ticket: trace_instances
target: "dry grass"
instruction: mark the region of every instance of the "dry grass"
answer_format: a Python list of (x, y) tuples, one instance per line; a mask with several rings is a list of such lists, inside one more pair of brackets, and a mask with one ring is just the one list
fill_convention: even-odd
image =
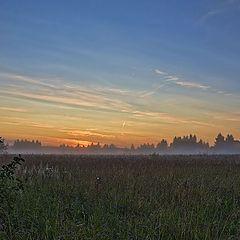
[(115, 239), (129, 240), (156, 239), (238, 239), (240, 233), (240, 156), (68, 156), (46, 155), (39, 156), (33, 155), (25, 156), (26, 164), (19, 172), (26, 180), (26, 188), (19, 198), (13, 210), (5, 221), (5, 231), (0, 232), (0, 239), (35, 239), (72, 239), (106, 240)]

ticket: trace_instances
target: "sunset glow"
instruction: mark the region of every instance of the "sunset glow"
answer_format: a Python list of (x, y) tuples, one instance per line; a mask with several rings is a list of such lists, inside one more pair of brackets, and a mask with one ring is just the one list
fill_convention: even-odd
[[(47, 10), (43, 1), (22, 3), (18, 6), (17, 1), (6, 1), (1, 3), (0, 14), (0, 129), (1, 135), (9, 142), (19, 139), (38, 139), (45, 145), (57, 146), (64, 143), (74, 146), (78, 144), (87, 145), (91, 142), (105, 144), (113, 143), (119, 146), (129, 146), (133, 143), (137, 145), (145, 142), (156, 143), (163, 138), (171, 141), (173, 137), (192, 133), (212, 144), (216, 135), (220, 132), (224, 134), (232, 133), (236, 138), (240, 138), (240, 79), (240, 44), (239, 34), (240, 8), (239, 1), (184, 1), (175, 1), (174, 10), (170, 3), (155, 1), (130, 1), (112, 1), (96, 2), (96, 6), (82, 1), (70, 1), (67, 7), (61, 8), (61, 1), (51, 1)], [(199, 9), (198, 13), (192, 13), (195, 8)], [(212, 14), (215, 9), (220, 11)]]

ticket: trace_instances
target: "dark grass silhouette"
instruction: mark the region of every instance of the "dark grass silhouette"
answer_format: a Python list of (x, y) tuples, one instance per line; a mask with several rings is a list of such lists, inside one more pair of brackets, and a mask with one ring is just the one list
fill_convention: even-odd
[[(240, 210), (240, 156), (199, 156), (161, 156), (157, 155), (141, 156), (126, 156), (63, 155), (28, 155), (23, 169), (19, 172), (27, 181), (25, 190), (19, 197), (10, 213), (5, 231), (0, 231), (0, 239), (37, 239), (41, 240), (58, 239), (92, 239), (101, 240), (126, 239), (238, 239), (240, 232), (239, 214)], [(0, 159), (6, 161), (10, 160), (12, 156), (0, 157)]]

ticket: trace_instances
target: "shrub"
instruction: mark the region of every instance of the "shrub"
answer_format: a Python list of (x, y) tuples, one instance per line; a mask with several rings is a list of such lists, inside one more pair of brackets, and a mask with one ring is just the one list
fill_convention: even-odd
[(11, 162), (7, 164), (2, 166), (0, 170), (0, 230), (4, 227), (5, 219), (10, 213), (16, 201), (18, 196), (23, 188), (23, 182), (20, 178), (16, 176), (16, 170), (18, 166), (22, 164), (25, 160), (19, 155), (18, 157), (14, 157), (12, 161)]
[(3, 153), (7, 148), (7, 144), (6, 146), (5, 141), (1, 136), (0, 138), (0, 153)]

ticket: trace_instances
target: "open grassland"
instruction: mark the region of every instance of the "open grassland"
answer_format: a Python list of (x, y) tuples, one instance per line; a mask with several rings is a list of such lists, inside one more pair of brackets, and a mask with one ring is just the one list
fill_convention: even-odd
[[(24, 157), (26, 161), (18, 173), (25, 179), (25, 189), (19, 195), (12, 209), (0, 218), (0, 239), (32, 240), (71, 239), (106, 240), (119, 239), (123, 240), (178, 239), (240, 239), (240, 156), (87, 156), (29, 155)], [(1, 156), (1, 162), (10, 160), (13, 156)]]

